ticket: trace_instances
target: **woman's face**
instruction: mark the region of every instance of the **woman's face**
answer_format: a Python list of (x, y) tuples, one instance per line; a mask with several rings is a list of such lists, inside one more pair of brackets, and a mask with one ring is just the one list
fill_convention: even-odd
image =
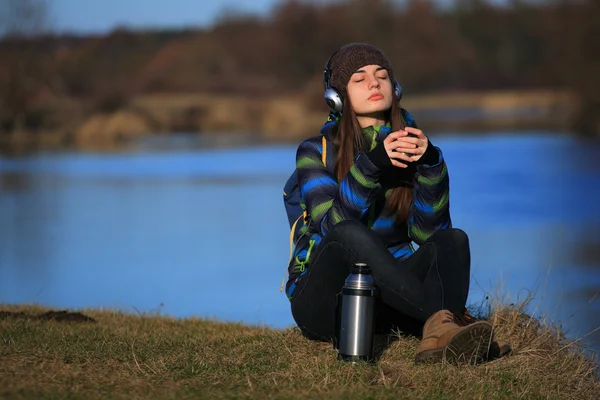
[(391, 107), (393, 99), (392, 85), (387, 70), (377, 65), (367, 65), (356, 71), (351, 77), (347, 87), (347, 93), (353, 109), (357, 116), (378, 114), (387, 110)]

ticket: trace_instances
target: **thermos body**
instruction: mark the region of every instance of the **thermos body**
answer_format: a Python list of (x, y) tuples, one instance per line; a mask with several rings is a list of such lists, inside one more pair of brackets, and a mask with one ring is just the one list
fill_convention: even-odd
[(375, 308), (377, 289), (371, 276), (371, 269), (365, 264), (359, 263), (354, 266), (343, 287), (340, 294), (340, 302), (338, 312), (337, 342), (338, 354), (338, 359), (348, 361), (356, 361), (360, 360), (371, 361), (373, 357), (373, 352), (375, 313)]
[(374, 323), (375, 293), (375, 289), (356, 289), (342, 288), (342, 303), (338, 358), (348, 361), (354, 361), (363, 360), (368, 361), (372, 358), (373, 352)]

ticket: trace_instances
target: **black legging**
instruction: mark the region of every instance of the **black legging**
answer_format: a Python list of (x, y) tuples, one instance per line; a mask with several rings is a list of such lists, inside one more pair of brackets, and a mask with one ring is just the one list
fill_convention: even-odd
[(436, 232), (411, 256), (401, 261), (396, 260), (376, 234), (358, 221), (343, 221), (332, 229), (313, 252), (308, 270), (297, 284), (292, 297), (291, 306), (294, 319), (305, 334), (313, 339), (328, 340), (334, 337), (336, 299), (352, 266), (359, 261), (365, 263), (372, 268), (372, 275), (381, 295), (377, 319), (385, 318), (391, 326), (402, 326), (403, 322), (412, 321), (408, 326), (422, 325), (429, 316), (442, 309), (458, 312), (464, 311), (468, 294), (470, 273), (470, 253), (468, 237), (462, 230), (451, 228)]

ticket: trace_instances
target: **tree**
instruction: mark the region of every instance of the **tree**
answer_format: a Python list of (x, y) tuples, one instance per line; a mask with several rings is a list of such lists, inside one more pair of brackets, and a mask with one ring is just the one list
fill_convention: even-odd
[(40, 87), (45, 75), (45, 67), (40, 61), (36, 49), (37, 44), (31, 38), (48, 30), (48, 1), (40, 0), (0, 0), (0, 45), (5, 56), (0, 61), (0, 130), (5, 132), (18, 131), (27, 125), (28, 114), (31, 110), (31, 97)]
[(44, 32), (49, 28), (49, 20), (48, 18), (49, 0), (0, 0), (0, 36), (9, 37), (15, 37), (34, 36)]
[(573, 120), (573, 130), (585, 136), (600, 136), (600, 116), (598, 112), (600, 105), (600, 54), (598, 50), (598, 38), (600, 34), (600, 0), (582, 0), (578, 1), (556, 0), (547, 20), (549, 34), (548, 41), (553, 58), (550, 66), (556, 75), (559, 82), (572, 90), (578, 98), (578, 103)]

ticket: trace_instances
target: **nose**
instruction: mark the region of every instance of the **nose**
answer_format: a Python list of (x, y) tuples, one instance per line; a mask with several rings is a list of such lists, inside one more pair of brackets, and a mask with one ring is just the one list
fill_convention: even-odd
[(371, 75), (373, 76), (369, 76), (369, 89), (375, 88), (379, 88), (380, 87), (380, 83), (378, 79), (377, 79), (375, 75)]

